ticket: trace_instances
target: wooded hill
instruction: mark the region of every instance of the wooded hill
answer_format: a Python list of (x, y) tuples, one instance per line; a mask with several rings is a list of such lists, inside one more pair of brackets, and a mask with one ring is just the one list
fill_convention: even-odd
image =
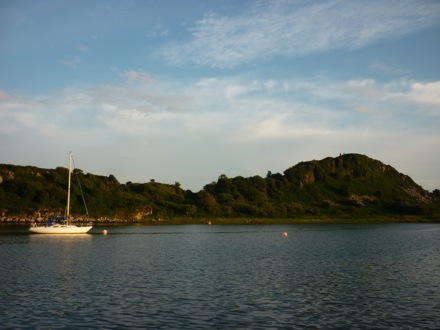
[[(77, 218), (86, 218), (81, 193), (82, 189), (91, 219), (121, 220), (151, 222), (161, 219), (166, 223), (174, 218), (203, 219), (214, 217), (232, 218), (303, 219), (321, 217), (340, 219), (358, 219), (415, 216), (427, 221), (440, 221), (440, 190), (429, 192), (418, 185), (408, 176), (400, 173), (390, 166), (361, 154), (345, 154), (338, 157), (302, 162), (285, 170), (283, 174), (268, 172), (265, 178), (258, 176), (229, 178), (224, 174), (198, 192), (183, 190), (178, 182), (171, 185), (153, 181), (146, 183), (119, 183), (113, 175), (103, 176), (86, 173), (79, 169), (73, 170), (72, 183), (71, 213)], [(63, 215), (66, 202), (67, 178), (67, 168), (45, 169), (35, 167), (0, 164), (0, 202), (1, 218), (4, 222), (12, 217), (43, 220), (49, 216)]]

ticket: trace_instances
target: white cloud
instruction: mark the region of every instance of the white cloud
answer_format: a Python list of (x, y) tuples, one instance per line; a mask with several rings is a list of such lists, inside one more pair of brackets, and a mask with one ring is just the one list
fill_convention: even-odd
[(121, 76), (125, 78), (130, 82), (153, 82), (154, 80), (154, 78), (149, 74), (142, 71), (130, 70), (126, 70), (121, 73)]
[[(431, 82), (427, 83), (419, 82), (415, 82), (411, 84), (409, 93), (407, 96), (408, 99), (415, 102), (432, 104), (440, 107), (440, 81), (435, 82)], [(440, 115), (440, 108), (438, 108), (437, 114)]]
[(138, 83), (118, 86), (86, 86), (61, 90), (51, 96), (42, 96), (31, 98), (10, 95), (4, 92), (0, 94), (0, 114), (5, 122), (9, 121), (12, 126), (23, 125), (37, 129), (47, 123), (55, 123), (65, 127), (101, 127), (131, 135), (165, 132), (180, 125), (179, 132), (217, 128), (235, 136), (248, 139), (288, 138), (302, 129), (308, 128), (330, 131), (355, 127), (363, 128), (368, 117), (368, 127), (374, 125), (381, 130), (388, 120), (395, 127), (412, 127), (414, 118), (418, 119), (418, 126), (425, 121), (424, 129), (431, 129), (440, 118), (440, 82), (397, 81), (383, 84), (372, 80), (355, 80), (336, 82), (313, 79), (306, 81), (265, 79), (267, 80), (250, 79), (242, 76), (199, 80), (188, 86), (171, 85), (162, 83), (150, 84), (150, 74), (128, 70), (125, 74)]
[(191, 28), (191, 39), (184, 43), (167, 45), (159, 54), (171, 63), (179, 65), (191, 64), (218, 67), (233, 67), (245, 63), (265, 60), (276, 56), (295, 57), (337, 49), (356, 49), (384, 39), (398, 38), (437, 23), (440, 18), (440, 3), (431, 1), (394, 0), (384, 1), (345, 1), (333, 0), (320, 2), (280, 1), (258, 2), (234, 16), (221, 16), (211, 12), (206, 15)]
[[(440, 123), (438, 93), (439, 82), (397, 81), (382, 83), (372, 80), (331, 81), (318, 79), (298, 80), (257, 79), (244, 76), (203, 79), (189, 84), (165, 83), (156, 78), (154, 85), (146, 79), (136, 79), (150, 74), (132, 73), (133, 81), (123, 85), (85, 86), (61, 90), (49, 96), (29, 97), (0, 92), (0, 128), (2, 139), (10, 139), (20, 132), (20, 139), (41, 145), (41, 153), (48, 143), (54, 148), (93, 148), (98, 155), (104, 147), (119, 155), (154, 154), (156, 164), (172, 163), (178, 158), (180, 162), (211, 181), (227, 169), (234, 169), (236, 175), (264, 175), (267, 170), (283, 170), (298, 161), (334, 155), (343, 152), (361, 152), (384, 161), (399, 159), (407, 163), (413, 158), (407, 155), (388, 155), (417, 147), (420, 159), (437, 148), (440, 141), (438, 130)], [(132, 180), (141, 173), (115, 172), (121, 180)], [(407, 165), (407, 174), (414, 173), (415, 165)], [(91, 160), (89, 171), (100, 173)], [(130, 170), (131, 164), (121, 164), (120, 168)], [(161, 171), (156, 169), (155, 179), (160, 179)], [(430, 181), (432, 175), (419, 177)], [(199, 188), (182, 183), (191, 190)], [(140, 156), (139, 162), (145, 161), (144, 156)], [(173, 180), (183, 181), (179, 176)], [(261, 154), (268, 154), (268, 160)]]

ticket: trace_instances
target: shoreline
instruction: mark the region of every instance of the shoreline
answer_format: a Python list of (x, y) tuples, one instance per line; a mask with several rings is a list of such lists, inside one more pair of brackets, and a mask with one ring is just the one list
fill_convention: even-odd
[[(203, 225), (222, 225), (269, 224), (273, 225), (290, 224), (323, 224), (362, 223), (440, 223), (440, 219), (421, 216), (404, 216), (384, 215), (382, 216), (346, 217), (332, 217), (328, 216), (314, 217), (288, 218), (247, 218), (243, 217), (233, 218), (198, 218), (176, 217), (164, 219), (160, 218), (159, 219), (153, 218), (144, 220), (108, 218), (104, 217), (96, 219), (85, 219), (81, 218), (73, 219), (72, 223), (82, 224), (91, 222), (94, 225)], [(0, 220), (0, 225), (24, 225), (28, 226), (35, 222), (40, 225), (47, 223), (46, 219), (38, 218), (2, 217)]]

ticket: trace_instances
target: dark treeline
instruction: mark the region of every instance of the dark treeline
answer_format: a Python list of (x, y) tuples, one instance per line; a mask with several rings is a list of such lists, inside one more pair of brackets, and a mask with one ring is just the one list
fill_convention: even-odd
[[(319, 161), (302, 162), (286, 170), (281, 174), (268, 172), (265, 178), (258, 176), (229, 178), (223, 174), (215, 181), (207, 185), (199, 192), (184, 190), (178, 182), (171, 184), (158, 183), (153, 180), (147, 183), (120, 183), (113, 175), (103, 176), (83, 173), (81, 169), (75, 169), (72, 178), (72, 215), (85, 218), (86, 212), (82, 200), (82, 190), (91, 219), (103, 218), (136, 221), (155, 221), (159, 219), (170, 219), (178, 217), (199, 218), (221, 217), (228, 218), (296, 218), (319, 217), (349, 218), (415, 216), (419, 216), (429, 221), (438, 221), (440, 217), (440, 190), (429, 192), (418, 185), (409, 177), (400, 173), (390, 166), (363, 155), (355, 154), (345, 154), (335, 158), (329, 157)], [(38, 217), (43, 218), (54, 215), (62, 215), (66, 204), (67, 168), (45, 169), (29, 166), (19, 166), (3, 164), (0, 167), (0, 207), (2, 219), (13, 217), (32, 218)]]

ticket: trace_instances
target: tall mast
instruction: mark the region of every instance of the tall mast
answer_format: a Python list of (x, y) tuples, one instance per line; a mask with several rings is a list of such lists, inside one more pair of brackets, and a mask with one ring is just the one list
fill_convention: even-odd
[(71, 172), (72, 158), (72, 154), (70, 150), (69, 155), (69, 168), (68, 181), (68, 185), (67, 202), (67, 221), (71, 222), (70, 221), (69, 215), (70, 211), (70, 199), (71, 181)]

